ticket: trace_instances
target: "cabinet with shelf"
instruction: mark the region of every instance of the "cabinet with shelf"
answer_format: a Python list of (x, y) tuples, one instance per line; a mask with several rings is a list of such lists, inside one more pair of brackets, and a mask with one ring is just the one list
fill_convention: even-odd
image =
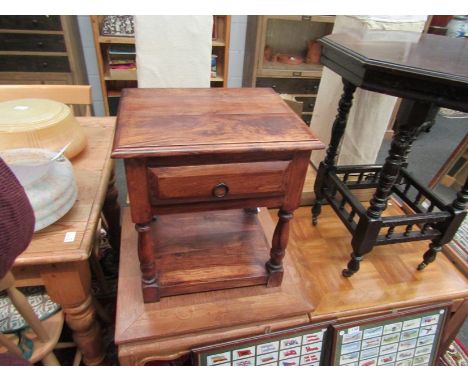
[(313, 46), (316, 40), (331, 33), (334, 25), (335, 16), (320, 15), (302, 16), (280, 15), (272, 16), (249, 16), (247, 29), (246, 52), (244, 64), (244, 71), (243, 86), (254, 87), (270, 87), (280, 94), (287, 94), (289, 99), (294, 99), (302, 110), (301, 116), (308, 125), (311, 119), (322, 72), (322, 66), (319, 62), (319, 49), (313, 54)]
[[(84, 60), (76, 16), (5, 16), (0, 16), (0, 84), (87, 84)], [(75, 112), (82, 113), (82, 109), (76, 107)]]
[[(137, 77), (137, 69), (123, 69), (113, 70), (109, 68), (109, 49), (117, 47), (135, 47), (135, 38), (132, 36), (110, 36), (101, 34), (101, 29), (105, 16), (91, 16), (92, 25), (102, 90), (105, 111), (106, 115), (114, 115), (116, 114), (122, 88), (132, 88), (138, 86)], [(229, 54), (229, 49), (231, 18), (227, 16), (218, 15), (213, 17), (213, 29), (212, 54), (217, 56), (217, 67), (216, 76), (210, 79), (211, 87), (226, 87), (227, 83)]]

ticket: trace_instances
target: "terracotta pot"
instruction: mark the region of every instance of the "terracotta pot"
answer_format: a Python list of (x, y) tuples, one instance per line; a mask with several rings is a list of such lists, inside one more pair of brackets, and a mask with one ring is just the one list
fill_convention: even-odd
[(264, 49), (264, 61), (268, 61), (268, 62), (272, 61), (273, 57), (272, 48), (270, 46), (266, 45)]
[(301, 56), (295, 55), (281, 54), (279, 54), (275, 56), (277, 62), (279, 62), (283, 64), (294, 65), (298, 65), (303, 63), (303, 59)]
[(308, 43), (308, 50), (306, 59), (306, 63), (309, 64), (320, 64), (321, 47), (320, 43), (317, 42), (311, 39)]

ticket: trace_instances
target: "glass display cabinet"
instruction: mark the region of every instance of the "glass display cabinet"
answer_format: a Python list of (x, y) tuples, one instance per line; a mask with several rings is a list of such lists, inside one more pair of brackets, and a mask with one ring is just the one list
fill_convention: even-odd
[(316, 40), (331, 33), (335, 20), (335, 16), (288, 16), (276, 15), (274, 16), (250, 16), (248, 20), (243, 86), (262, 87), (270, 87), (282, 95), (288, 94), (288, 99), (297, 102), (299, 107), (299, 114), (306, 123), (310, 124), (322, 71), (322, 66), (319, 61), (321, 48)]

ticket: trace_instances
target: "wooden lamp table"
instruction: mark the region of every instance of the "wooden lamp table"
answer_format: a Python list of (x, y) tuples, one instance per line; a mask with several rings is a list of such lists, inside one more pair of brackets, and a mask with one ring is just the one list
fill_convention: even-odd
[[(332, 134), (326, 157), (319, 167), (315, 185), (316, 201), (312, 209), (312, 222), (316, 224), (323, 203), (327, 200), (353, 236), (351, 259), (342, 273), (347, 278), (359, 270), (363, 256), (372, 251), (375, 246), (423, 240), (432, 241), (417, 269), (421, 270), (435, 260), (437, 252), (452, 239), (466, 214), (465, 204), (468, 199), (468, 183), (466, 182), (451, 205), (446, 205), (407, 170), (407, 157), (413, 141), (424, 126), (427, 116), (434, 104), (456, 110), (468, 112), (468, 41), (441, 36), (408, 32), (368, 31), (362, 36), (339, 34), (327, 36), (320, 40), (323, 46), (321, 62), (343, 78), (344, 90), (339, 103), (338, 112), (332, 128)], [(394, 125), (394, 135), (389, 153), (384, 165), (336, 166), (336, 157), (339, 145), (344, 133), (355, 87), (403, 98), (399, 115)], [(411, 210), (412, 214), (381, 217), (391, 194), (398, 196)], [(352, 190), (376, 189), (367, 209), (352, 194)]]
[(55, 223), (35, 233), (29, 247), (15, 261), (13, 271), (18, 286), (45, 285), (47, 292), (56, 303), (60, 304), (65, 315), (65, 320), (72, 331), (74, 341), (82, 353), (84, 363), (88, 365), (99, 365), (105, 356), (100, 325), (97, 319), (91, 291), (91, 281), (90, 258), (98, 237), (98, 225), (102, 210), (110, 226), (109, 238), (120, 239), (120, 208), (117, 203), (117, 191), (114, 184), (113, 161), (109, 158), (115, 126), (115, 118), (78, 117), (78, 122), (83, 126), (88, 142), (86, 148), (72, 160), (73, 169), (78, 189), (78, 199), (70, 211)]
[[(145, 302), (155, 302), (164, 296), (256, 285), (279, 286), (283, 277), (283, 259), (288, 240), (288, 225), (299, 202), (312, 149), (322, 149), (323, 145), (313, 137), (306, 125), (272, 89), (213, 89), (125, 89), (122, 94), (112, 157), (124, 159), (132, 218), (138, 233), (138, 254), (142, 276), (142, 288)], [(280, 209), (271, 250), (256, 214), (257, 207), (276, 207)], [(174, 214), (174, 218), (165, 216)]]

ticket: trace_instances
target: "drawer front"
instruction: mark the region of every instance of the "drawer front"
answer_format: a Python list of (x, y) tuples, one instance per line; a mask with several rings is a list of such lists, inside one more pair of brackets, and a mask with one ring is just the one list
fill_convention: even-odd
[(316, 99), (316, 97), (295, 97), (296, 101), (301, 102), (303, 103), (303, 107), (302, 111), (305, 112), (312, 112), (314, 108)]
[(309, 127), (311, 122), (312, 116), (311, 114), (310, 114), (302, 114), (301, 117), (304, 122), (305, 122)]
[(50, 30), (57, 31), (62, 29), (61, 25), (60, 16), (41, 16), (0, 16), (0, 29), (21, 29), (44, 30)]
[(238, 163), (194, 166), (164, 167), (148, 167), (148, 173), (151, 200), (154, 205), (176, 203), (180, 201), (217, 201), (283, 195), (286, 190), (288, 169), (291, 162), (287, 161), (273, 161), (269, 162)]
[(69, 72), (70, 70), (67, 56), (37, 56), (15, 55), (2, 55), (0, 58), (0, 71), (29, 72)]
[(0, 33), (0, 51), (37, 51), (60, 52), (65, 52), (66, 48), (63, 35), (49, 34), (35, 34), (13, 33)]
[(290, 78), (292, 79), (284, 78), (258, 77), (256, 83), (256, 87), (269, 87), (273, 88), (276, 92), (281, 93), (285, 93), (292, 94), (299, 93), (316, 94), (318, 90), (320, 79), (304, 79)]

